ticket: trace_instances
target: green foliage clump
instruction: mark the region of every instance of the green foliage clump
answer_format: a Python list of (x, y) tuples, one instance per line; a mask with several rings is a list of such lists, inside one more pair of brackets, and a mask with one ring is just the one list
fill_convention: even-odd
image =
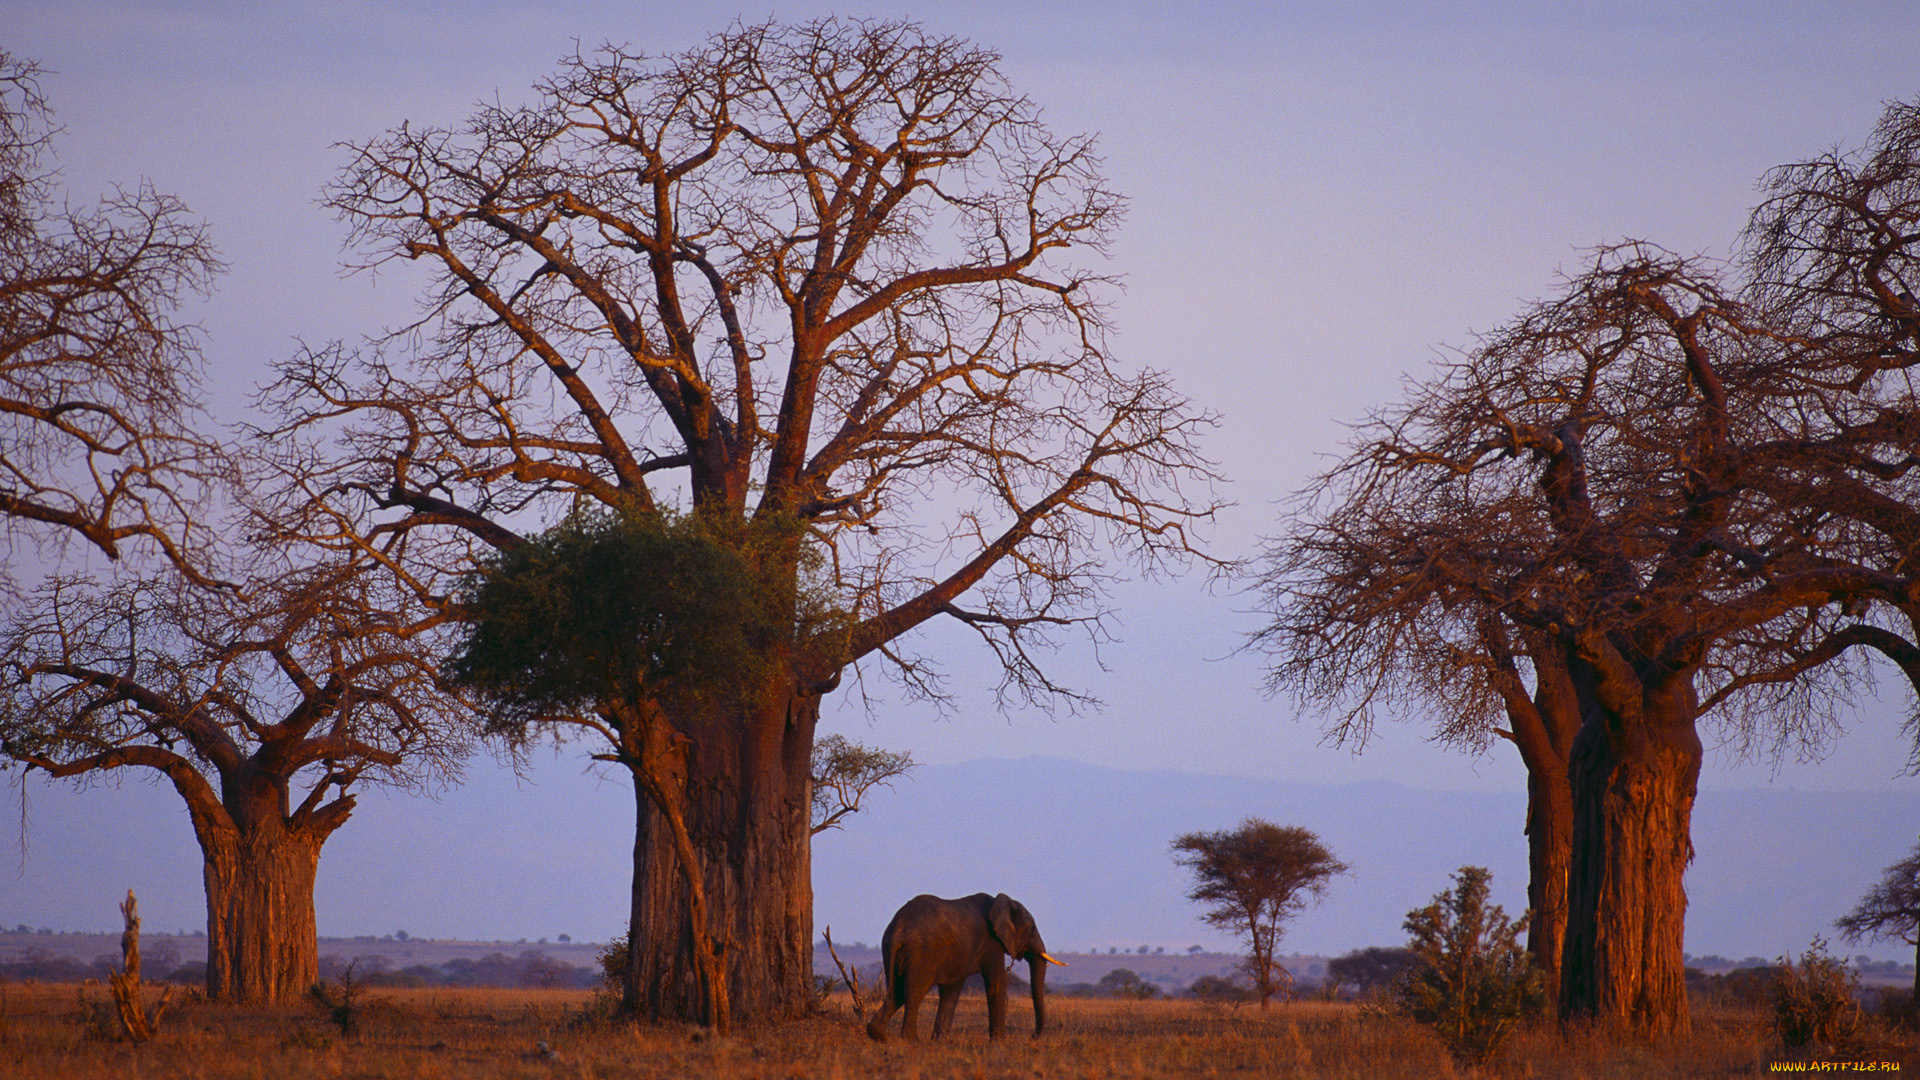
[(1546, 1005), (1542, 982), (1519, 940), (1528, 919), (1509, 920), (1501, 906), (1488, 904), (1490, 871), (1467, 865), (1454, 874), (1455, 888), (1437, 895), (1429, 906), (1410, 912), (1403, 926), (1410, 933), (1411, 966), (1397, 987), (1400, 1007), (1415, 1020), (1434, 1029), (1458, 1059), (1483, 1062), (1497, 1053), (1523, 1017), (1542, 1011)]
[(1330, 877), (1347, 872), (1350, 867), (1336, 859), (1315, 834), (1298, 826), (1281, 826), (1257, 817), (1248, 817), (1237, 829), (1184, 834), (1173, 841), (1174, 861), (1194, 872), (1195, 884), (1188, 898), (1208, 906), (1203, 918), (1212, 925), (1243, 935), (1250, 949), (1242, 967), (1263, 1009), (1272, 995), (1291, 988), (1291, 977), (1275, 958), (1285, 921), (1305, 908), (1309, 898), (1324, 897)]
[(1375, 946), (1351, 951), (1328, 962), (1326, 970), (1326, 982), (1336, 997), (1348, 991), (1361, 998), (1376, 998), (1391, 991), (1405, 976), (1414, 963), (1413, 953), (1407, 948), (1388, 948)]
[(1857, 976), (1846, 968), (1844, 962), (1827, 954), (1824, 940), (1816, 937), (1796, 964), (1789, 958), (1783, 958), (1772, 984), (1773, 1027), (1786, 1048), (1816, 1047), (1831, 1051), (1844, 1046), (1858, 1034), (1861, 1022)]
[(644, 693), (672, 706), (714, 699), (764, 679), (775, 653), (801, 642), (816, 648), (829, 639), (834, 618), (804, 585), (809, 564), (797, 525), (738, 522), (718, 513), (576, 513), (544, 533), (488, 561), (466, 579), (462, 594), (466, 633), (443, 669), (450, 681), (480, 690), (500, 706), (508, 730), (545, 717), (585, 712), (611, 697)]
[(617, 996), (623, 992), (630, 962), (631, 942), (631, 929), (603, 945), (596, 957), (601, 970), (601, 985), (604, 990)]
[(891, 786), (893, 781), (911, 771), (916, 765), (909, 752), (894, 752), (857, 743), (837, 734), (829, 734), (816, 739), (811, 758), (812, 792), (811, 832), (816, 835), (826, 830), (839, 828), (846, 817), (860, 810), (862, 800), (870, 790), (878, 786)]
[(1204, 975), (1195, 979), (1185, 992), (1190, 996), (1204, 1002), (1237, 1005), (1253, 999), (1253, 991), (1233, 978), (1216, 975)]
[(1145, 981), (1132, 969), (1118, 968), (1112, 970), (1098, 980), (1097, 985), (1101, 993), (1111, 997), (1138, 1000), (1147, 1000), (1159, 995), (1159, 988)]

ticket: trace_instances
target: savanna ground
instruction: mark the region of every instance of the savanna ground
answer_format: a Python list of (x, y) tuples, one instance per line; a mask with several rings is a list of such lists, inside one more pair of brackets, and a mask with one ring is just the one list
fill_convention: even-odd
[[(0, 1076), (71, 1080), (345, 1078), (504, 1080), (511, 1078), (906, 1078), (980, 1080), (1051, 1078), (1268, 1076), (1383, 1080), (1456, 1076), (1593, 1078), (1750, 1076), (1769, 1073), (1773, 1062), (1877, 1062), (1882, 1071), (1920, 1069), (1920, 1054), (1910, 1042), (1876, 1027), (1862, 1046), (1844, 1054), (1785, 1054), (1754, 1012), (1700, 1010), (1691, 1036), (1648, 1043), (1615, 1043), (1580, 1032), (1563, 1039), (1550, 1027), (1520, 1032), (1497, 1061), (1476, 1069), (1454, 1063), (1434, 1036), (1408, 1022), (1348, 1004), (1301, 1002), (1262, 1009), (1178, 1001), (1050, 1000), (1050, 1031), (1041, 1041), (1029, 1038), (1031, 1014), (1016, 1006), (1009, 1012), (1017, 1036), (996, 1044), (986, 1040), (984, 1001), (966, 998), (953, 1036), (940, 1043), (871, 1043), (858, 1028), (845, 996), (830, 1000), (813, 1019), (714, 1039), (689, 1027), (622, 1025), (593, 1020), (593, 993), (561, 990), (369, 990), (358, 1007), (359, 1031), (347, 1036), (320, 1008), (240, 1009), (193, 1000), (174, 1004), (155, 1042), (135, 1046), (114, 1036), (106, 988), (68, 984), (14, 984), (0, 987)], [(558, 1056), (540, 1056), (542, 1041)]]

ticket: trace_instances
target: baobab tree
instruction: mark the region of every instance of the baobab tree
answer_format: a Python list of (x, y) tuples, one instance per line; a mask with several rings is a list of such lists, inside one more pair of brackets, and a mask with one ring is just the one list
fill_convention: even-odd
[(144, 185), (118, 190), (91, 206), (75, 206), (57, 189), (55, 168), (46, 160), (59, 129), (42, 92), (38, 65), (0, 52), (0, 515), (35, 539), (79, 539), (115, 559), (129, 543), (146, 544), (195, 577), (205, 574), (206, 536), (200, 505), (206, 484), (223, 471), (217, 446), (196, 431), (200, 356), (197, 332), (174, 317), (182, 299), (205, 291), (221, 267), (204, 229), (179, 200)]
[[(291, 479), (280, 517), (285, 531), (381, 558), (428, 603), (444, 603), (478, 580), (503, 586), (566, 552), (586, 567), (624, 545), (665, 543), (695, 566), (754, 581), (750, 665), (720, 682), (628, 612), (612, 615), (647, 642), (623, 671), (586, 652), (572, 654), (599, 689), (561, 711), (508, 708), (530, 727), (571, 723), (599, 732), (605, 754), (632, 770), (638, 795), (628, 1006), (645, 1014), (717, 1021), (796, 1014), (811, 989), (810, 768), (819, 705), (852, 663), (887, 666), (913, 694), (941, 696), (938, 668), (910, 649), (910, 632), (939, 617), (973, 630), (1003, 663), (1002, 695), (1045, 703), (1074, 699), (1037, 664), (1037, 648), (1076, 628), (1098, 633), (1110, 550), (1151, 568), (1191, 554), (1190, 524), (1210, 513), (1210, 469), (1192, 442), (1207, 422), (1157, 372), (1124, 368), (1107, 351), (1103, 277), (1079, 255), (1101, 255), (1124, 205), (1102, 180), (1092, 139), (1055, 135), (1000, 76), (993, 52), (901, 22), (828, 21), (737, 26), (680, 55), (650, 58), (616, 47), (565, 59), (531, 104), (485, 106), (458, 129), (399, 128), (361, 145), (329, 193), (369, 265), (422, 263), (433, 281), (423, 320), (367, 352), (321, 349), (286, 362), (271, 398), (286, 419), (269, 434)], [(483, 685), (521, 661), (469, 669)], [(735, 654), (740, 637), (715, 634), (715, 649)]]
[(439, 620), (431, 611), (409, 624), (383, 576), (359, 568), (303, 567), (243, 579), (244, 600), (231, 589), (201, 586), (174, 572), (106, 583), (69, 577), (50, 578), (28, 597), (0, 638), (0, 753), (56, 779), (150, 770), (166, 778), (185, 803), (202, 853), (207, 906), (208, 992), (216, 998), (263, 1003), (296, 1002), (319, 975), (313, 890), (322, 846), (352, 815), (357, 789), (371, 783), (416, 786), (452, 777), (476, 731), (472, 713), (446, 691), (414, 642)]
[[(1800, 347), (1721, 283), (1719, 269), (1638, 244), (1603, 250), (1593, 268), (1414, 391), (1406, 405), (1379, 413), (1344, 465), (1321, 479), (1291, 538), (1276, 544), (1266, 583), (1276, 618), (1257, 643), (1275, 651), (1275, 683), (1325, 705), (1363, 711), (1388, 690), (1439, 702), (1452, 723), (1485, 729), (1501, 713), (1523, 720), (1525, 696), (1513, 692), (1514, 655), (1529, 658), (1535, 698), (1569, 689), (1579, 725), (1564, 762), (1572, 807), (1560, 989), (1561, 1012), (1654, 1031), (1687, 1027), (1682, 948), (1690, 816), (1702, 751), (1697, 725), (1710, 708), (1734, 728), (1818, 743), (1859, 670), (1832, 648), (1846, 610), (1905, 602), (1913, 585), (1899, 570), (1862, 559), (1853, 528), (1794, 497), (1753, 469), (1754, 449), (1774, 439), (1778, 354)], [(1371, 676), (1335, 654), (1354, 642), (1390, 663)], [(1507, 646), (1509, 627), (1524, 634), (1522, 651)]]
[(1262, 601), (1276, 616), (1250, 643), (1269, 656), (1267, 688), (1326, 711), (1330, 739), (1363, 749), (1379, 714), (1431, 714), (1441, 743), (1479, 754), (1499, 739), (1512, 743), (1527, 770), (1528, 806), (1524, 827), (1530, 852), (1528, 949), (1551, 997), (1555, 995), (1565, 928), (1573, 804), (1567, 769), (1582, 714), (1562, 636), (1503, 614), (1504, 598), (1525, 593), (1524, 572), (1540, 558), (1527, 541), (1545, 532), (1524, 500), (1498, 504), (1494, 495), (1442, 485), (1397, 485), (1390, 494), (1333, 502), (1356, 465), (1350, 461), (1314, 493), (1322, 502), (1298, 508), (1297, 527), (1267, 552)]

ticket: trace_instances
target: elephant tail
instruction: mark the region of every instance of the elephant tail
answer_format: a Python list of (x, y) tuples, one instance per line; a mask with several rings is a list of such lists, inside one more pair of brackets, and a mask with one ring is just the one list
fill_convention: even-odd
[(882, 976), (885, 982), (885, 999), (897, 1007), (905, 1006), (904, 996), (906, 981), (903, 973), (896, 971), (895, 941), (891, 925), (889, 931), (882, 939)]

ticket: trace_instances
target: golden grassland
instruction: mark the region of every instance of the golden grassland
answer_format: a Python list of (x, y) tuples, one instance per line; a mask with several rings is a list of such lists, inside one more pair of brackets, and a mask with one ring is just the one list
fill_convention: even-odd
[[(358, 1012), (359, 1031), (347, 1036), (317, 1008), (243, 1009), (192, 1000), (173, 1006), (153, 1043), (135, 1045), (114, 1037), (105, 987), (16, 984), (0, 986), (0, 1076), (89, 1080), (274, 1078), (392, 1078), (396, 1080), (508, 1080), (512, 1078), (676, 1078), (985, 1080), (1054, 1078), (1263, 1076), (1383, 1080), (1455, 1076), (1588, 1078), (1749, 1076), (1768, 1073), (1771, 1062), (1794, 1060), (1892, 1063), (1903, 1072), (1920, 1069), (1920, 1052), (1900, 1036), (1875, 1028), (1862, 1045), (1840, 1055), (1785, 1054), (1755, 1013), (1699, 1010), (1691, 1036), (1651, 1042), (1615, 1042), (1579, 1032), (1564, 1038), (1551, 1024), (1519, 1033), (1499, 1060), (1477, 1068), (1456, 1064), (1432, 1035), (1402, 1019), (1339, 1003), (1300, 1002), (1263, 1009), (1173, 1001), (1050, 1000), (1050, 1029), (1045, 1039), (1030, 1039), (1030, 1013), (1009, 1009), (1016, 1036), (995, 1044), (986, 1040), (984, 1001), (964, 999), (955, 1032), (940, 1043), (869, 1042), (844, 996), (829, 1001), (815, 1018), (715, 1038), (685, 1026), (634, 1026), (593, 1020), (593, 995), (586, 991), (420, 989), (369, 991)], [(544, 1041), (558, 1057), (541, 1056)]]

